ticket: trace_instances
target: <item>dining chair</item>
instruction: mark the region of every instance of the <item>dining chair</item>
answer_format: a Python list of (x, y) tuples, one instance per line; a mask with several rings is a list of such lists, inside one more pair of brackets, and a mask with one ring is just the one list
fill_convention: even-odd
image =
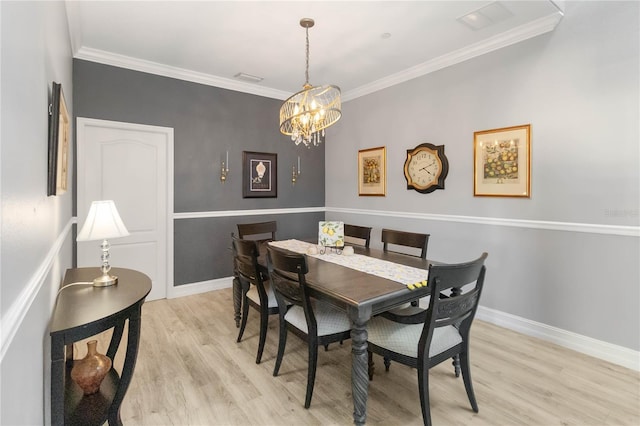
[(237, 342), (241, 341), (247, 323), (249, 306), (254, 308), (260, 313), (260, 325), (258, 350), (255, 363), (260, 364), (265, 344), (268, 327), (268, 316), (278, 314), (278, 304), (268, 279), (261, 270), (258, 264), (258, 259), (259, 253), (256, 241), (250, 240), (244, 240), (234, 237), (233, 241), (235, 256), (235, 265), (237, 272), (237, 277), (241, 286), (241, 300), (242, 312), (240, 330), (237, 338)]
[[(430, 234), (416, 233), (396, 230), (382, 229), (383, 252), (391, 252), (390, 247), (397, 246), (408, 247), (412, 249), (419, 249), (420, 253), (419, 258), (426, 259), (427, 250)], [(396, 308), (383, 314), (390, 318), (394, 316), (396, 320), (401, 322), (419, 312), (420, 308), (420, 300), (416, 300), (405, 306)], [(424, 299), (422, 303), (424, 307), (428, 306), (428, 299)], [(402, 254), (411, 254), (402, 252)], [(412, 321), (410, 318), (408, 321)]]
[(267, 261), (271, 281), (279, 308), (279, 317), (280, 321), (278, 350), (273, 375), (278, 376), (285, 349), (288, 330), (308, 343), (308, 369), (306, 394), (304, 407), (309, 408), (311, 402), (315, 380), (318, 352), (318, 346), (340, 341), (350, 338), (351, 325), (347, 313), (327, 303), (310, 297), (305, 277), (308, 271), (306, 255), (284, 251), (268, 246), (267, 250), (268, 254)]
[[(418, 385), (424, 425), (431, 425), (429, 394), (429, 369), (454, 356), (460, 356), (462, 373), (466, 392), (474, 412), (478, 412), (478, 407), (472, 385), (469, 358), (469, 342), (470, 330), (482, 291), (486, 269), (484, 263), (488, 253), (483, 253), (478, 259), (465, 263), (442, 265), (433, 265), (429, 267), (428, 284), (430, 291), (430, 301), (428, 309), (424, 311), (423, 322), (419, 324), (401, 324), (379, 316), (372, 318), (368, 324), (369, 378), (373, 379), (374, 366), (372, 352), (417, 369)], [(445, 298), (438, 297), (443, 291), (465, 288)]]
[(248, 235), (252, 238), (261, 242), (266, 241), (271, 241), (276, 240), (277, 225), (277, 221), (270, 221), (266, 222), (238, 224), (237, 225), (239, 239), (247, 239)]
[(237, 258), (237, 251), (235, 241), (235, 234), (231, 231), (231, 247), (233, 263), (233, 279), (232, 283), (233, 295), (234, 317), (236, 328), (240, 328), (242, 297), (241, 286), (238, 274), (236, 256)]
[(382, 233), (383, 251), (386, 252), (391, 251), (389, 245), (401, 246), (406, 247), (420, 249), (420, 253), (419, 258), (426, 259), (428, 243), (430, 234), (426, 234), (386, 229), (382, 229)]
[[(370, 242), (371, 227), (367, 227), (354, 225), (344, 224), (344, 229), (345, 243), (348, 236), (349, 242), (364, 246), (365, 248), (369, 248)], [(353, 242), (355, 238), (358, 242)], [(362, 245), (359, 241), (363, 240)]]

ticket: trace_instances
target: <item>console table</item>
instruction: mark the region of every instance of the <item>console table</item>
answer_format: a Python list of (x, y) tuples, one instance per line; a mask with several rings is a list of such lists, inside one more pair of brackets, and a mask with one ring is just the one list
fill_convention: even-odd
[[(120, 407), (130, 383), (135, 366), (140, 336), (141, 307), (151, 288), (151, 279), (143, 273), (134, 270), (121, 268), (112, 268), (109, 273), (118, 277), (118, 284), (110, 287), (94, 287), (90, 284), (71, 286), (60, 291), (54, 309), (50, 328), (51, 344), (51, 425), (71, 424), (102, 425), (107, 420), (110, 426), (122, 424), (120, 417)], [(103, 381), (99, 390), (96, 394), (85, 396), (80, 388), (71, 380), (70, 373), (73, 366), (73, 343), (90, 337), (107, 330), (114, 329), (106, 355), (113, 361), (121, 342), (126, 321), (128, 321), (126, 353), (121, 375), (113, 367)], [(98, 267), (67, 269), (62, 286), (80, 282), (90, 282), (102, 273)]]

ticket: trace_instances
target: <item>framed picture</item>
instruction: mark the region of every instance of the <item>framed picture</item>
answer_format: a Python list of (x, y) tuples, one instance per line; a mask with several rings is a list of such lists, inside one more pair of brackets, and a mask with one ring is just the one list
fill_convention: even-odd
[(379, 147), (364, 150), (359, 150), (358, 155), (358, 190), (360, 196), (386, 196), (386, 147)]
[(70, 146), (70, 120), (61, 84), (53, 82), (52, 87), (52, 101), (49, 107), (48, 159), (48, 172), (47, 195), (59, 195), (66, 192), (68, 184), (68, 157)]
[(277, 154), (243, 151), (243, 198), (273, 198), (277, 197)]
[(530, 198), (530, 182), (531, 150), (530, 137), (531, 133), (530, 124), (490, 130), (474, 132), (474, 196), (515, 197)]

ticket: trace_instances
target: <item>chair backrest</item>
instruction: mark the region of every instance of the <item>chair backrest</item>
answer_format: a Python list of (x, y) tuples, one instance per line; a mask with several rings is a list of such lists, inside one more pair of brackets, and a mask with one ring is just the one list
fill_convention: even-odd
[(272, 241), (276, 239), (277, 223), (276, 221), (268, 221), (270, 222), (251, 223), (241, 224), (237, 224), (238, 233), (240, 239), (246, 239), (247, 235), (252, 237), (249, 239), (254, 239), (260, 241)]
[[(419, 355), (423, 350), (426, 355), (430, 346), (435, 328), (453, 325), (458, 329), (464, 341), (467, 341), (470, 327), (476, 312), (483, 286), (486, 268), (484, 264), (488, 254), (484, 252), (478, 259), (465, 263), (441, 265), (431, 265), (428, 274), (428, 286), (430, 290), (430, 301), (425, 323), (419, 343)], [(440, 295), (448, 290), (452, 290), (450, 295), (446, 297)]]
[[(372, 228), (368, 227), (354, 225), (344, 224), (344, 235), (346, 240), (346, 237), (355, 238), (359, 240), (364, 240), (364, 244), (360, 244), (369, 249), (370, 241), (370, 236)], [(351, 243), (354, 240), (350, 240)]]
[(382, 229), (383, 252), (391, 251), (388, 246), (389, 244), (420, 249), (421, 251), (420, 256), (422, 259), (426, 259), (428, 243), (430, 234), (415, 233), (388, 229)]
[(305, 255), (278, 249), (268, 245), (267, 250), (267, 262), (271, 284), (276, 296), (279, 306), (284, 306), (288, 304), (301, 306), (304, 310), (310, 335), (317, 335), (317, 323), (313, 311), (309, 294), (308, 294), (305, 276), (308, 271), (307, 259)]
[(252, 240), (244, 240), (233, 237), (234, 258), (237, 275), (240, 279), (257, 286), (259, 290), (265, 291), (263, 285), (263, 278), (258, 265), (258, 259), (259, 253), (256, 242)]

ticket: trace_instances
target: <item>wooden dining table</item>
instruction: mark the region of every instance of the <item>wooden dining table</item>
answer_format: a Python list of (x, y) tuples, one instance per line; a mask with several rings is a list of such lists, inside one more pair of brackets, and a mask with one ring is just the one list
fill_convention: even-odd
[[(411, 290), (404, 284), (334, 263), (322, 260), (322, 256), (307, 256), (308, 270), (306, 281), (313, 297), (326, 301), (346, 311), (351, 321), (352, 369), (351, 375), (354, 410), (353, 415), (355, 425), (365, 425), (369, 383), (368, 372), (367, 333), (367, 323), (372, 316), (389, 310), (393, 308), (429, 294), (429, 290), (425, 286)], [(422, 269), (428, 269), (431, 261), (400, 253), (385, 252), (381, 250), (354, 246), (354, 253)], [(266, 269), (266, 244), (260, 244), (259, 264)]]

